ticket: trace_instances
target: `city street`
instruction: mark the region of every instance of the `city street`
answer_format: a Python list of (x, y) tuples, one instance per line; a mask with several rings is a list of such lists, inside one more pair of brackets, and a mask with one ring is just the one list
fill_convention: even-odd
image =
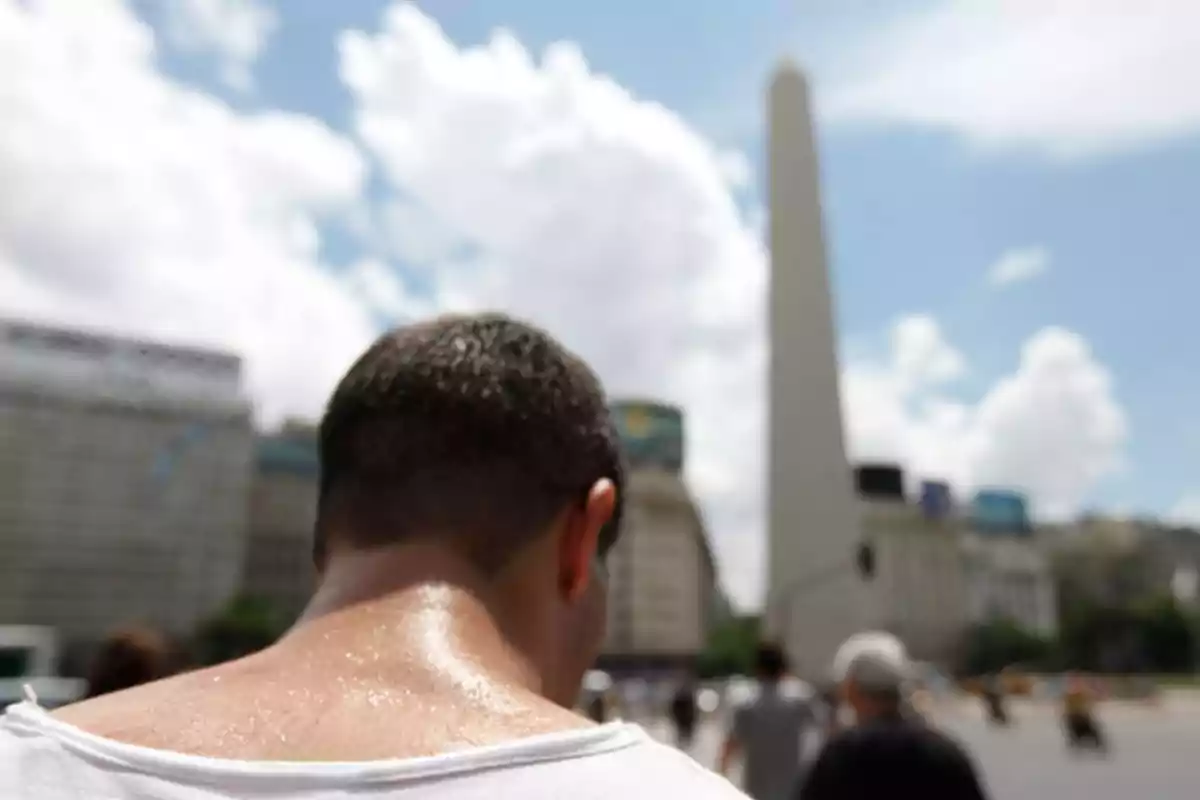
[[(988, 728), (977, 705), (958, 703), (943, 707), (934, 718), (967, 745), (985, 774), (990, 797), (1000, 800), (1177, 800), (1193, 800), (1200, 784), (1200, 699), (1186, 698), (1170, 701), (1159, 707), (1113, 704), (1101, 708), (1102, 719), (1116, 750), (1109, 760), (1072, 756), (1065, 751), (1054, 708), (1044, 705), (1026, 705), (1015, 708), (1015, 726), (1005, 730)], [(714, 765), (722, 734), (720, 724), (712, 721), (701, 730), (693, 755), (705, 765)], [(667, 725), (659, 723), (648, 726), (655, 735), (669, 740)]]

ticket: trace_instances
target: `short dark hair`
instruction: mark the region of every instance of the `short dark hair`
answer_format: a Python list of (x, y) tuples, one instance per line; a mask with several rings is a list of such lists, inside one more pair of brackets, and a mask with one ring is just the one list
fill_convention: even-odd
[(787, 674), (789, 667), (787, 655), (783, 647), (773, 642), (765, 642), (758, 646), (755, 657), (755, 671), (760, 678), (768, 680), (779, 680)]
[(619, 531), (624, 473), (617, 434), (599, 379), (585, 363), (544, 331), (500, 314), (446, 316), (394, 330), (382, 336), (356, 361), (334, 391), (319, 428), (320, 483), (314, 553), (319, 564), (324, 559), (331, 536), (343, 537), (350, 546), (371, 548), (395, 543), (416, 535), (446, 536), (484, 571), (495, 571), (568, 505), (583, 502), (596, 481), (609, 478), (617, 488), (617, 505), (598, 545), (602, 554), (612, 546)]

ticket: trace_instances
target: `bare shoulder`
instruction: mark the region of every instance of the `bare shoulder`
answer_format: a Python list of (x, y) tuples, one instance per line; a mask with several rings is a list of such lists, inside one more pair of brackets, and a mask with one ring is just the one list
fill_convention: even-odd
[(238, 680), (253, 664), (231, 662), (220, 666), (182, 673), (148, 684), (82, 701), (54, 710), (52, 716), (62, 722), (90, 733), (130, 744), (171, 749), (182, 744), (186, 750), (186, 742), (172, 741), (167, 732), (196, 732), (198, 719), (219, 719), (228, 713), (243, 709), (255, 698), (244, 680)]

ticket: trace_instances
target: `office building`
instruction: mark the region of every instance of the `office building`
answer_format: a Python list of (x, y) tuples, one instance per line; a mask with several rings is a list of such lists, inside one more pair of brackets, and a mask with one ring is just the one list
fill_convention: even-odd
[(1146, 546), (1152, 590), (1156, 593), (1169, 594), (1179, 603), (1194, 610), (1200, 610), (1200, 532), (1193, 528), (1170, 525), (1154, 524), (1147, 539)]
[(907, 498), (901, 468), (890, 464), (860, 465), (854, 471), (864, 538), (874, 548), (874, 574), (866, 584), (870, 628), (890, 631), (903, 640), (914, 659), (947, 665), (955, 662), (968, 621), (967, 596), (961, 546), (965, 520), (954, 503), (947, 483), (922, 482), (916, 503)]
[[(837, 647), (849, 636), (864, 629), (867, 596), (855, 570), (838, 568), (851, 563), (861, 535), (844, 446), (833, 314), (824, 240), (817, 159), (806, 80), (794, 66), (784, 65), (774, 74), (769, 91), (769, 247), (771, 256), (768, 463), (768, 552), (766, 626), (769, 635), (783, 640), (803, 675), (823, 678)], [(833, 572), (816, 587), (811, 582), (814, 575)]]
[(196, 623), (222, 605), (239, 584), (246, 527), (245, 499), (248, 487), (253, 438), (249, 404), (241, 389), (241, 360), (229, 354), (13, 322), (0, 322), (0, 624), (46, 625), (57, 630), (68, 646), (97, 640), (111, 628), (135, 620), (147, 621), (175, 634), (188, 634)]
[(616, 672), (652, 672), (689, 667), (707, 642), (709, 630), (719, 612), (720, 596), (714, 559), (696, 503), (684, 483), (681, 472), (684, 443), (682, 414), (678, 409), (660, 403), (632, 401), (614, 404), (614, 412), (629, 466), (623, 534), (608, 557), (609, 621), (601, 667)]
[(966, 578), (968, 612), (972, 623), (984, 623), (1005, 620), (1042, 635), (1051, 636), (1057, 632), (1057, 599), (1050, 552), (1043, 537), (1039, 536), (1029, 516), (1025, 496), (1006, 490), (980, 490), (971, 503), (967, 530), (963, 538), (963, 555)]
[(1052, 540), (1054, 570), (1061, 602), (1073, 604), (1084, 602), (1112, 606), (1127, 606), (1155, 598), (1169, 596), (1186, 605), (1197, 605), (1196, 577), (1200, 572), (1200, 532), (1190, 528), (1168, 525), (1156, 520), (1088, 515), (1061, 528)]
[(87, 688), (85, 680), (58, 677), (60, 641), (55, 630), (45, 627), (21, 625), (0, 625), (0, 714), (8, 706), (23, 701), (29, 689), (33, 690), (42, 708), (53, 708), (75, 701), (83, 696)]
[(256, 448), (254, 471), (249, 494), (248, 531), (242, 594), (268, 602), (276, 612), (289, 622), (299, 616), (311, 597), (316, 581), (313, 559), (313, 542), (319, 475), (319, 467), (315, 427), (290, 421), (280, 431), (259, 437)]

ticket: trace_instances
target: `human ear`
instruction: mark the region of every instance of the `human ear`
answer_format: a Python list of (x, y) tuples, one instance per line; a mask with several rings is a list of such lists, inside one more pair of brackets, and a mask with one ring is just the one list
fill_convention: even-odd
[(600, 532), (613, 516), (616, 503), (616, 488), (610, 479), (600, 479), (591, 487), (581, 507), (574, 508), (567, 513), (560, 538), (559, 559), (559, 582), (564, 598), (573, 603), (583, 596), (588, 588), (596, 558)]

